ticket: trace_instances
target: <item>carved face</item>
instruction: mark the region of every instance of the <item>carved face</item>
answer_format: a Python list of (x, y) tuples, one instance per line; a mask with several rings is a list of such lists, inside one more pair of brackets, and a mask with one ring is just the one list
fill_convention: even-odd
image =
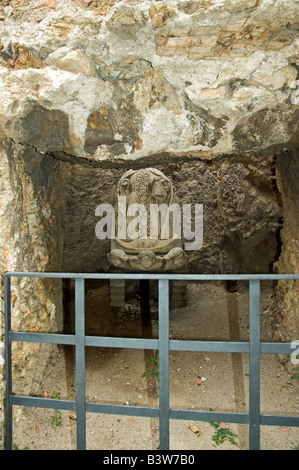
[(161, 178), (158, 177), (153, 180), (151, 187), (151, 197), (152, 203), (159, 204), (166, 203), (167, 200), (170, 192), (171, 186), (170, 182), (168, 180)]
[(140, 262), (143, 268), (148, 269), (152, 266), (154, 259), (155, 258), (153, 254), (153, 256), (146, 255), (142, 257)]

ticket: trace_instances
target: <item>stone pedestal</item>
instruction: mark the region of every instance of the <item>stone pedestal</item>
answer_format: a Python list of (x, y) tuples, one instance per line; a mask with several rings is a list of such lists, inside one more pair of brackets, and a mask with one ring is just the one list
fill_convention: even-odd
[(110, 279), (110, 306), (112, 307), (116, 307), (120, 308), (124, 306), (125, 304), (125, 280), (123, 279)]
[[(187, 305), (187, 283), (184, 281), (170, 281), (170, 308), (174, 309), (183, 307)], [(126, 281), (122, 279), (110, 279), (110, 306), (113, 307), (120, 308), (124, 306), (126, 302)], [(145, 299), (140, 298), (140, 301), (144, 303)], [(150, 291), (148, 291), (148, 295), (150, 296)], [(142, 295), (142, 291), (140, 291), (140, 295)], [(148, 302), (151, 300), (149, 297)]]
[(172, 281), (170, 284), (170, 306), (172, 309), (179, 308), (183, 307), (187, 305), (187, 283), (184, 281)]

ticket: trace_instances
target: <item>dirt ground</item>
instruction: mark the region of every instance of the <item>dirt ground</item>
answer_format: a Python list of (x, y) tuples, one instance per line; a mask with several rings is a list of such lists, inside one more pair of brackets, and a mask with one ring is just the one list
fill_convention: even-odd
[[(249, 385), (248, 354), (234, 353), (186, 352), (172, 351), (170, 355), (170, 407), (177, 408), (240, 412), (248, 412), (248, 391)], [(198, 339), (232, 341), (247, 341), (249, 337), (248, 304), (248, 291), (246, 285), (238, 285), (237, 293), (228, 291), (225, 283), (188, 283), (188, 306), (170, 311), (170, 334), (172, 339)], [(148, 406), (158, 406), (158, 381), (155, 375), (142, 376), (154, 370), (154, 364), (150, 356), (155, 357), (155, 351), (87, 347), (86, 352), (86, 400), (96, 402)], [(86, 335), (141, 337), (146, 334), (158, 338), (158, 311), (156, 302), (151, 300), (151, 325), (148, 331), (142, 329), (139, 300), (136, 295), (121, 309), (109, 308), (109, 285), (100, 283), (99, 287), (92, 286), (86, 292)], [(74, 412), (63, 410), (60, 415), (56, 410), (31, 408), (14, 408), (17, 423), (14, 427), (13, 440), (17, 449), (44, 450), (67, 450), (76, 449), (76, 417)], [(159, 419), (87, 413), (87, 450), (157, 450), (159, 445)], [(299, 411), (299, 381), (294, 379), (274, 354), (263, 354), (261, 358), (261, 413), (297, 415)], [(230, 443), (228, 438), (218, 446), (213, 438), (216, 429), (209, 422), (170, 420), (170, 450), (248, 450), (248, 426), (228, 423), (221, 425), (234, 433), (236, 443)], [(73, 346), (60, 347), (58, 357), (48, 370), (40, 390), (40, 396), (58, 396), (63, 399), (75, 400), (75, 370)], [(299, 429), (286, 426), (261, 426), (261, 450), (299, 450)], [(271, 283), (262, 283), (261, 302), (261, 333), (263, 341), (271, 341), (273, 325), (271, 313)], [(73, 325), (69, 317), (67, 327), (71, 332)]]

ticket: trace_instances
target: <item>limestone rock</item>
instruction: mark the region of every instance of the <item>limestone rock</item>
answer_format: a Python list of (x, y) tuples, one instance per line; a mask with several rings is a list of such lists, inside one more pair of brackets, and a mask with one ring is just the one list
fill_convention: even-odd
[(172, 111), (176, 114), (182, 114), (182, 109), (176, 90), (166, 79), (163, 75), (161, 69), (157, 68), (149, 71), (138, 82), (134, 90), (134, 103), (139, 110), (144, 113), (151, 109), (161, 107), (165, 108), (170, 111)]
[(152, 6), (149, 10), (149, 14), (151, 19), (153, 28), (155, 29), (166, 25), (167, 23), (167, 19), (172, 17), (175, 13), (174, 9), (168, 8), (166, 4), (161, 4), (163, 5), (156, 5)]
[(7, 51), (2, 49), (0, 55), (1, 59), (0, 60), (0, 64), (10, 69), (29, 69), (27, 68), (41, 69), (45, 67), (44, 61), (40, 60), (36, 53), (32, 51), (25, 46), (21, 46), (16, 43), (13, 48), (10, 47)]
[(44, 108), (38, 103), (34, 102), (32, 103), (28, 102), (24, 109), (23, 115), (17, 118), (15, 124), (19, 141), (30, 146), (37, 147), (41, 152), (62, 151), (69, 151), (70, 143), (68, 117), (62, 111), (56, 110), (48, 110)]
[(145, 19), (142, 13), (138, 9), (134, 9), (129, 7), (124, 7), (124, 8), (116, 10), (114, 14), (108, 19), (106, 24), (108, 29), (114, 33), (125, 37), (136, 37), (139, 28), (145, 24)]
[[(27, 68), (27, 89), (19, 90), (17, 99), (10, 85), (5, 92), (19, 109), (27, 95), (37, 95), (31, 83), (36, 83), (34, 69), (44, 70), (40, 78), (43, 82), (51, 76), (52, 84), (42, 88), (47, 95), (46, 108), (64, 112), (70, 124), (70, 152), (96, 161), (113, 155), (126, 160), (140, 158), (166, 151), (179, 155), (191, 153), (206, 158), (247, 151), (255, 154), (256, 142), (262, 139), (265, 152), (281, 151), (297, 140), (295, 124), (291, 117), (298, 95), (296, 25), (299, 5), (294, 1), (279, 0), (275, 1), (247, 2), (242, 0), (210, 1), (135, 2), (131, 0), (121, 1), (89, 2), (81, 6), (62, 0), (53, 7), (39, 3), (12, 2), (4, 8), (12, 8), (11, 17), (7, 9), (7, 21), (0, 23), (2, 64), (13, 69)], [(100, 94), (94, 97), (94, 105), (90, 106), (93, 99), (93, 88), (104, 89), (103, 82), (109, 82), (111, 86), (108, 121), (113, 134), (124, 135), (111, 122), (124, 122), (125, 97), (122, 105), (119, 90), (123, 87), (123, 96), (130, 97), (129, 112), (133, 114), (125, 122), (134, 122), (134, 133), (121, 145), (114, 141), (114, 149), (94, 145), (90, 148), (89, 115), (102, 107)], [(270, 126), (261, 126), (261, 135), (243, 142), (248, 121), (252, 130), (255, 121), (258, 130), (259, 113), (269, 115)], [(80, 88), (71, 94), (67, 89), (74, 89), (74, 75), (88, 77), (89, 96), (84, 99), (88, 105), (82, 104)], [(47, 9), (46, 16), (39, 18), (25, 16), (40, 11), (40, 5)], [(6, 132), (12, 134), (9, 123)], [(80, 105), (84, 112), (78, 113)], [(53, 88), (53, 79), (58, 81)], [(61, 93), (63, 85), (65, 97)]]
[(88, 76), (97, 76), (97, 73), (95, 65), (81, 50), (73, 50), (65, 46), (58, 49), (52, 53), (48, 56), (45, 62), (46, 65), (55, 66), (60, 69), (72, 72), (73, 73), (81, 73)]
[(122, 58), (118, 61), (109, 65), (104, 62), (98, 63), (99, 74), (103, 80), (115, 80), (115, 79), (133, 83), (140, 80), (141, 77), (151, 68), (151, 64), (146, 60), (141, 59), (135, 55), (130, 55)]
[[(284, 225), (281, 232), (282, 252), (278, 264), (278, 271), (281, 273), (299, 273), (299, 267), (298, 215), (299, 188), (298, 181), (298, 155), (293, 151), (282, 154), (278, 159), (278, 183), (282, 196), (282, 201), (283, 205), (286, 209), (284, 216)], [(298, 317), (295, 313), (299, 302), (299, 288), (298, 281), (288, 282), (280, 281), (277, 288), (277, 308), (275, 313), (276, 319), (276, 335), (280, 340), (287, 341), (293, 341), (298, 337), (299, 331)], [(290, 362), (288, 358), (287, 362)]]

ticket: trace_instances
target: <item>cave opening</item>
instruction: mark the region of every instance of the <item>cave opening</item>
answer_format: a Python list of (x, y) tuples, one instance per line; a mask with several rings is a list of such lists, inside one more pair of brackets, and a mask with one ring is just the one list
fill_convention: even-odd
[[(202, 202), (204, 214), (204, 236), (203, 245), (200, 250), (188, 253), (188, 273), (266, 273), (277, 272), (282, 248), (281, 233), (283, 222), (283, 207), (282, 198), (277, 179), (277, 160), (283, 160), (284, 156), (274, 156), (257, 159), (229, 158), (225, 157), (210, 161), (201, 161), (194, 159), (181, 162), (168, 160), (166, 165), (154, 165), (171, 179), (175, 191), (180, 203)], [(62, 179), (64, 183), (65, 200), (64, 204), (65, 230), (63, 237), (64, 242), (61, 255), (61, 272), (108, 272), (110, 268), (107, 257), (110, 247), (109, 240), (98, 240), (95, 235), (95, 227), (98, 219), (95, 215), (96, 206), (101, 203), (114, 203), (116, 185), (126, 169), (116, 165), (98, 166), (60, 161)], [(156, 287), (151, 287), (151, 293), (145, 285), (142, 296), (138, 286), (130, 286), (126, 286), (126, 302), (133, 301), (137, 302), (147, 318), (146, 311), (150, 312), (149, 303), (156, 308), (157, 296)], [(64, 321), (66, 325), (70, 324), (68, 309), (70, 290), (70, 283), (64, 281)], [(227, 291), (238, 291), (238, 284), (227, 281)], [(96, 286), (88, 280), (86, 289), (87, 293)]]
[[(204, 242), (201, 250), (189, 253), (188, 273), (269, 273), (289, 270), (289, 262), (295, 258), (287, 249), (291, 250), (288, 237), (296, 232), (298, 184), (295, 177), (297, 161), (295, 151), (255, 161), (224, 158), (211, 162), (193, 160), (180, 163), (172, 161), (158, 167), (171, 178), (180, 202), (191, 203), (195, 201), (204, 203)], [(110, 240), (98, 240), (95, 235), (96, 216), (95, 209), (100, 202), (113, 203), (117, 182), (125, 170), (117, 166), (105, 167), (53, 159), (64, 198), (58, 205), (60, 212), (54, 218), (64, 223), (57, 223), (50, 246), (60, 248), (56, 255), (55, 271), (97, 273), (110, 271), (107, 257), (110, 247)], [(186, 304), (179, 306), (170, 306), (170, 339), (188, 340), (249, 341), (248, 296), (247, 282), (189, 282), (186, 291)], [(197, 407), (199, 387), (205, 393), (200, 398), (203, 407), (232, 407), (240, 412), (246, 412), (248, 395), (248, 358), (246, 354), (181, 353), (173, 351), (170, 356), (170, 389), (172, 406)], [(86, 347), (86, 392), (88, 401), (154, 406), (158, 403), (157, 351), (130, 351), (123, 349)], [(110, 305), (110, 282), (89, 279), (85, 283), (85, 323), (86, 335), (97, 336), (159, 338), (158, 321), (157, 283), (127, 283), (125, 302), (120, 307)], [(284, 291), (285, 285), (270, 282), (262, 284), (261, 297), (261, 333), (264, 340), (294, 338), (298, 327), (296, 318), (281, 313), (280, 301), (285, 292), (290, 312), (295, 289)], [(75, 356), (73, 346), (61, 346), (46, 367), (43, 376), (37, 379), (40, 389), (52, 395), (58, 390), (65, 399), (75, 399)], [(74, 280), (63, 279), (61, 293), (60, 328), (61, 333), (73, 334), (75, 330)], [(104, 429), (102, 447), (112, 442), (116, 447), (120, 444), (115, 433), (108, 438), (105, 423), (109, 423), (110, 428), (121, 423), (126, 434), (128, 427), (123, 418), (91, 417), (92, 425), (87, 433), (92, 445), (97, 449), (96, 434)], [(284, 378), (275, 376), (278, 358), (268, 357), (261, 362), (265, 377), (262, 384), (264, 395), (273, 387), (278, 390)], [(153, 418), (146, 423), (133, 417), (136, 443), (141, 439), (144, 428), (152, 446), (158, 442), (158, 426)], [(75, 446), (75, 429), (73, 423), (64, 426), (69, 446)], [(245, 449), (248, 430), (239, 425), (236, 430), (241, 444)], [(20, 440), (25, 423), (21, 418), (15, 438)], [(274, 399), (263, 405), (265, 411), (273, 411), (276, 405)], [(289, 400), (294, 402), (295, 391), (287, 400), (280, 403), (280, 410), (289, 405)], [(220, 400), (216, 397), (220, 380), (223, 386), (223, 394)]]

